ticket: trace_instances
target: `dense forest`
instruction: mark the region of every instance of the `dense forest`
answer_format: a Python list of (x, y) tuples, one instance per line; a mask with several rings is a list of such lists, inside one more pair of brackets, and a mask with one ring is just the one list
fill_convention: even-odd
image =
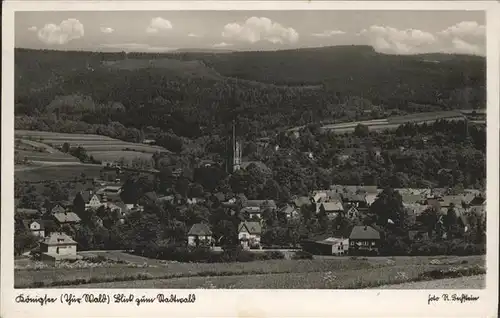
[(197, 52), (161, 54), (69, 52), (37, 51), (21, 49), (16, 50), (16, 116), (58, 115), (58, 119), (65, 119), (92, 124), (118, 123), (141, 130), (148, 126), (157, 127), (181, 137), (193, 138), (224, 132), (223, 128), (229, 117), (238, 119), (240, 132), (249, 138), (260, 137), (267, 132), (275, 132), (285, 127), (323, 122), (336, 122), (380, 118), (396, 114), (466, 108), (485, 108), (485, 58), (455, 55), (395, 56), (376, 53), (371, 47), (349, 46), (270, 52), (203, 53)]

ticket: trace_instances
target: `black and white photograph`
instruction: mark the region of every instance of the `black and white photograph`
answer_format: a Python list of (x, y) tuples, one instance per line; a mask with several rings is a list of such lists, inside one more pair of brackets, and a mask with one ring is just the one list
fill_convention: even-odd
[[(487, 118), (498, 105), (487, 101), (487, 10), (355, 10), (261, 10), (161, 10), (150, 6), (149, 10), (69, 10), (37, 11), (33, 9), (13, 12), (13, 90), (9, 106), (13, 111), (13, 188), (12, 211), (2, 210), (2, 221), (13, 226), (13, 292), (23, 289), (42, 295), (59, 289), (140, 290), (154, 289), (199, 290), (430, 290), (422, 298), (422, 307), (437, 303), (443, 292), (457, 293), (462, 303), (476, 300), (473, 295), (487, 287), (487, 219), (498, 212), (498, 190), (491, 206), (487, 178), (499, 178), (487, 172)], [(473, 292), (466, 295), (455, 291), (464, 289)]]

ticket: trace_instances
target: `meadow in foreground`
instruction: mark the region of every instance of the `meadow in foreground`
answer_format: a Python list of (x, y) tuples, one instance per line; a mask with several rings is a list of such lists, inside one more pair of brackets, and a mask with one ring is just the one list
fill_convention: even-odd
[(145, 267), (125, 265), (116, 265), (109, 267), (52, 269), (54, 268), (34, 269), (15, 269), (15, 288), (73, 286), (107, 288), (155, 288), (160, 286), (183, 288), (206, 288), (205, 281), (209, 278), (217, 288), (361, 288), (356, 286), (368, 287), (374, 284), (382, 285), (397, 282), (403, 282), (417, 278), (420, 274), (432, 270), (448, 271), (455, 268), (485, 267), (484, 256), (476, 256), (458, 257), (449, 256), (445, 257), (397, 257), (391, 258), (381, 257), (352, 259), (348, 257), (338, 258), (306, 260), (272, 260), (241, 263), (183, 263), (171, 262), (161, 265)]

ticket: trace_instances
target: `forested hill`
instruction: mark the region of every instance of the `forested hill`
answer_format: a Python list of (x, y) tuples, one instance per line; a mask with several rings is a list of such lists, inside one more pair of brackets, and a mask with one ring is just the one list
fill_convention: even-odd
[[(470, 108), (484, 108), (486, 97), (486, 61), (483, 57), (437, 54), (402, 56), (379, 54), (366, 45), (258, 52), (175, 52), (166, 54), (71, 52), (16, 49), (16, 115), (21, 116), (58, 112), (63, 118), (95, 124), (105, 124), (115, 120), (128, 127), (142, 128), (149, 126), (171, 129), (177, 135), (189, 137), (218, 133), (230, 113), (237, 116), (242, 134), (257, 135), (263, 131), (316, 122), (343, 121), (378, 118), (392, 114)], [(59, 106), (58, 96), (78, 95), (77, 100), (86, 102)], [(70, 103), (71, 98), (65, 98), (65, 104)]]

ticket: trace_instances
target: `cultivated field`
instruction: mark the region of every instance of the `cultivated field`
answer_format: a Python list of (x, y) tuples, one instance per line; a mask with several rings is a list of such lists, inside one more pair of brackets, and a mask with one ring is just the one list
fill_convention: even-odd
[[(221, 263), (215, 264), (203, 263), (153, 262), (146, 268), (122, 265), (105, 268), (41, 269), (15, 269), (15, 286), (19, 288), (28, 287), (39, 287), (76, 286), (86, 288), (202, 288), (361, 288), (405, 282), (416, 279), (425, 272), (432, 270), (440, 270), (447, 271), (453, 268), (461, 268), (485, 265), (484, 256), (476, 256), (460, 257), (448, 256), (446, 257), (391, 257), (358, 258), (342, 257), (331, 259), (297, 260), (274, 260), (243, 263)], [(116, 251), (113, 257), (117, 257)]]
[(464, 120), (464, 115), (459, 112), (450, 111), (448, 112), (437, 112), (419, 113), (408, 115), (391, 117), (384, 119), (354, 122), (326, 125), (322, 127), (323, 130), (332, 131), (338, 133), (354, 132), (355, 127), (359, 124), (365, 125), (372, 131), (391, 129), (396, 129), (401, 125), (408, 122), (421, 124), (425, 123), (430, 124), (440, 119), (453, 120)]
[[(441, 112), (435, 112), (417, 113), (409, 115), (389, 117), (388, 118), (372, 120), (351, 122), (334, 124), (328, 124), (321, 127), (322, 130), (327, 131), (331, 131), (337, 133), (353, 133), (357, 125), (361, 124), (368, 127), (370, 131), (391, 130), (396, 129), (401, 125), (407, 123), (423, 124), (424, 123), (431, 124), (438, 120), (446, 120), (450, 121), (455, 120), (464, 120), (465, 116), (459, 111), (445, 111)], [(290, 132), (297, 131), (305, 127), (302, 126), (289, 129)], [(477, 121), (478, 123), (482, 123), (482, 121)]]
[(78, 159), (68, 154), (66, 154), (48, 145), (43, 143), (25, 139), (16, 139), (15, 150), (19, 157), (26, 160), (36, 163), (38, 162), (43, 163), (43, 162), (64, 163), (76, 163), (80, 161)]
[(16, 137), (30, 140), (53, 146), (60, 146), (67, 142), (72, 147), (80, 146), (84, 148), (88, 151), (133, 151), (150, 153), (161, 152), (168, 152), (167, 150), (161, 147), (135, 143), (127, 142), (104, 136), (87, 134), (77, 134), (59, 133), (40, 131), (16, 130), (15, 135)]
[(84, 173), (86, 178), (99, 178), (102, 167), (99, 165), (75, 164), (65, 164), (63, 165), (52, 165), (36, 167), (24, 167), (21, 169), (15, 171), (15, 177), (21, 181), (26, 182), (57, 181), (71, 181), (76, 178), (80, 178), (82, 173)]

